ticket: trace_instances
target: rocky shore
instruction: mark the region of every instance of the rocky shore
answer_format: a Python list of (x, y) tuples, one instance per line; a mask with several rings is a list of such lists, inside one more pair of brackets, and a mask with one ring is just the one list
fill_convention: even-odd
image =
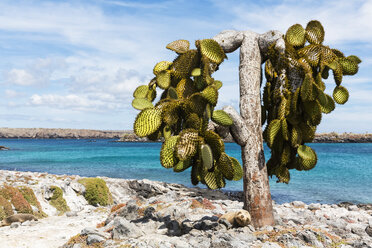
[[(120, 131), (111, 131), (80, 129), (60, 129), (38, 128), (0, 128), (0, 138), (7, 139), (114, 139), (119, 142), (149, 142), (148, 138), (141, 138), (135, 135), (132, 130)], [(362, 134), (344, 133), (340, 134), (333, 132), (331, 133), (321, 133), (315, 135), (314, 143), (372, 143), (372, 134)], [(225, 140), (225, 142), (234, 142), (230, 134)]]
[[(28, 221), (21, 223), (13, 223), (9, 226), (0, 227), (0, 247), (54, 247), (73, 248), (96, 247), (181, 247), (189, 248), (196, 247), (343, 247), (372, 247), (372, 205), (334, 204), (319, 204), (315, 203), (307, 205), (298, 201), (279, 205), (274, 203), (275, 225), (257, 229), (250, 225), (240, 227), (220, 218), (223, 214), (236, 212), (242, 208), (243, 204), (238, 194), (227, 194), (223, 192), (197, 188), (188, 188), (178, 184), (170, 184), (145, 180), (129, 180), (109, 178), (86, 179), (78, 176), (54, 175), (43, 173), (0, 171), (0, 216), (9, 202), (14, 213), (21, 212), (16, 199), (4, 193), (11, 188), (18, 189), (23, 195), (27, 187), (33, 191), (38, 203), (31, 201), (29, 195), (24, 195), (31, 207), (31, 213), (39, 216), (39, 221)], [(102, 183), (102, 179), (107, 186), (108, 194), (102, 198), (107, 200), (101, 202), (102, 192), (95, 197), (91, 197), (90, 186), (87, 182)], [(59, 200), (63, 199), (68, 208), (62, 209), (52, 204), (57, 186), (62, 191)], [(104, 184), (94, 184), (93, 188), (105, 190)]]

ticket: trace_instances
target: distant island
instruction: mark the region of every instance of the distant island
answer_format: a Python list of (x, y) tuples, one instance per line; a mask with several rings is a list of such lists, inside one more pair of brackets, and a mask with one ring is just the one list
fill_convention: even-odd
[[(105, 130), (76, 129), (47, 128), (0, 128), (0, 138), (3, 139), (116, 139), (116, 141), (127, 142), (148, 142), (147, 138), (141, 138), (137, 136), (130, 130), (117, 131)], [(367, 134), (341, 133), (330, 132), (332, 133), (320, 133), (315, 135), (314, 143), (372, 143), (372, 134), (366, 133)], [(224, 140), (227, 142), (233, 142), (231, 135)]]

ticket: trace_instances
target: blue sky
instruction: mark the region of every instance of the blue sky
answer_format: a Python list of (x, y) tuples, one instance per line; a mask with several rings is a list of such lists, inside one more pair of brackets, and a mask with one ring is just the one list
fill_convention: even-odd
[[(357, 75), (352, 77), (346, 75), (342, 84), (349, 89), (350, 95), (349, 102), (344, 105), (338, 105), (335, 111), (324, 117), (317, 132), (372, 132), (372, 80), (370, 76), (372, 65), (372, 0), (346, 1), (342, 0), (314, 1), (244, 1), (183, 1), (179, 0), (163, 1), (130, 1), (108, 0), (32, 1), (0, 0), (0, 127), (22, 127), (75, 128), (118, 130), (131, 129), (135, 117), (138, 112), (131, 107), (132, 92), (138, 85), (148, 83), (152, 76), (152, 68), (158, 61), (175, 59), (175, 53), (164, 48), (169, 42), (179, 39), (187, 39), (193, 43), (197, 39), (210, 38), (225, 29), (250, 30), (260, 33), (275, 29), (285, 32), (287, 28), (296, 23), (306, 26), (307, 22), (314, 19), (321, 21), (326, 31), (325, 44), (343, 51), (346, 55), (355, 54), (363, 60)], [(229, 58), (213, 76), (224, 83), (220, 96), (218, 108), (228, 104), (238, 107), (238, 53), (228, 54)], [(327, 81), (327, 91), (330, 95), (335, 84), (331, 81)]]

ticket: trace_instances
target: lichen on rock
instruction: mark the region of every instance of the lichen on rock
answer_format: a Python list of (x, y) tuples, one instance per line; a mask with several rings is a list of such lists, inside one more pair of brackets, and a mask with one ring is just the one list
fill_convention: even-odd
[(33, 213), (31, 205), (28, 202), (23, 196), (21, 192), (18, 189), (18, 188), (7, 185), (4, 185), (0, 190), (0, 196), (1, 196), (10, 202), (14, 207), (18, 214), (19, 213), (28, 213), (32, 214)]
[(61, 215), (68, 211), (70, 211), (70, 209), (66, 202), (66, 201), (63, 197), (63, 193), (62, 189), (56, 186), (51, 186), (50, 189), (53, 193), (53, 195), (50, 200), (50, 205), (54, 206), (59, 212), (59, 215)]
[(80, 183), (85, 186), (86, 190), (85, 191), (84, 196), (88, 203), (94, 206), (100, 205), (101, 206), (106, 206), (113, 203), (112, 197), (110, 192), (104, 180), (100, 178), (84, 178), (77, 181)]
[(37, 213), (35, 210), (33, 214), (37, 217), (40, 218), (42, 218), (49, 216), (44, 212), (43, 211), (39, 201), (37, 199), (34, 192), (31, 188), (24, 186), (22, 186), (18, 188), (21, 193), (28, 203), (32, 206), (36, 207), (38, 209)]

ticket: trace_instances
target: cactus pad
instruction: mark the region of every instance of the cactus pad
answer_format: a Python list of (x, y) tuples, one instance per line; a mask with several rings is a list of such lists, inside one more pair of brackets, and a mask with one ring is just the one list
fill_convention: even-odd
[(156, 78), (157, 82), (157, 85), (162, 89), (167, 89), (170, 85), (171, 81), (171, 77), (170, 72), (165, 70), (158, 73)]
[(321, 44), (324, 40), (324, 36), (325, 34), (324, 29), (320, 22), (318, 21), (313, 20), (308, 23), (306, 27), (306, 39), (312, 44)]
[(140, 137), (144, 137), (149, 135), (157, 131), (161, 124), (161, 110), (160, 110), (156, 108), (149, 108), (142, 110), (138, 115), (134, 123), (134, 131), (136, 135)]
[(237, 181), (239, 181), (243, 176), (243, 169), (241, 165), (237, 159), (233, 157), (230, 157), (230, 159), (232, 163), (234, 174), (234, 176), (232, 180)]
[(213, 156), (212, 151), (209, 145), (205, 144), (204, 143), (201, 147), (200, 151), (202, 162), (204, 167), (209, 170), (210, 169), (213, 167)]
[(287, 31), (285, 37), (286, 41), (290, 44), (295, 47), (300, 47), (304, 45), (306, 41), (305, 36), (305, 31), (301, 24), (294, 24), (296, 25), (292, 25)]
[(351, 60), (347, 58), (340, 58), (338, 61), (342, 67), (343, 75), (353, 75), (357, 73), (358, 71), (358, 65), (355, 61), (351, 59)]
[(178, 141), (176, 147), (176, 153), (177, 157), (181, 160), (185, 160), (189, 159), (196, 154), (199, 140), (198, 139), (198, 134), (197, 130), (191, 129), (187, 129), (182, 131), (179, 135)]
[(345, 87), (341, 86), (336, 86), (333, 92), (333, 98), (337, 104), (342, 104), (346, 103), (349, 97), (349, 93), (347, 89)]
[(154, 107), (152, 103), (152, 102), (147, 99), (143, 98), (136, 98), (132, 101), (132, 105), (135, 109), (142, 110), (148, 108), (152, 108)]
[(166, 48), (181, 54), (182, 53), (186, 53), (189, 49), (190, 45), (189, 41), (180, 39), (182, 40), (177, 40), (170, 43), (166, 46)]
[(186, 160), (184, 161), (179, 161), (173, 168), (174, 172), (181, 172), (187, 169), (192, 166), (192, 161), (190, 160)]
[(177, 159), (174, 154), (175, 149), (178, 138), (178, 136), (172, 136), (163, 143), (160, 154), (160, 161), (163, 167), (167, 168), (171, 168), (177, 163)]
[(215, 40), (209, 39), (199, 40), (200, 48), (200, 50), (203, 56), (206, 56), (208, 59), (217, 64), (219, 64), (224, 60), (225, 56), (225, 54), (223, 50)]
[(213, 112), (212, 116), (212, 120), (216, 123), (223, 126), (229, 126), (233, 124), (233, 120), (231, 118), (225, 111), (221, 110), (217, 110)]
[(162, 61), (158, 63), (157, 63), (154, 68), (153, 71), (154, 75), (158, 75), (159, 73), (168, 69), (169, 69), (169, 68), (172, 64), (172, 62), (166, 61)]
[(137, 87), (133, 94), (133, 97), (136, 98), (145, 98), (147, 96), (149, 89), (148, 85), (142, 85), (138, 87)]

